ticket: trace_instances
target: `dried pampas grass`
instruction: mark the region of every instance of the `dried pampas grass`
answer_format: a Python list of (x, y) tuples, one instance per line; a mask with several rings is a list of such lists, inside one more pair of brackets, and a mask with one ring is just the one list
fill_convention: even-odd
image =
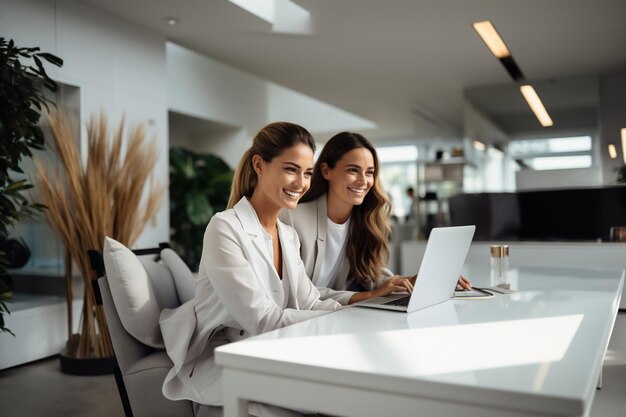
[[(147, 141), (144, 125), (131, 128), (127, 136), (123, 119), (114, 134), (110, 134), (105, 115), (93, 116), (88, 124), (88, 144), (86, 165), (82, 163), (78, 146), (79, 138), (74, 137), (69, 119), (61, 110), (53, 115), (48, 115), (54, 146), (61, 166), (49, 168), (36, 161), (39, 201), (48, 207), (45, 213), (47, 219), (61, 240), (67, 251), (66, 264), (68, 271), (68, 338), (67, 355), (76, 358), (97, 358), (113, 356), (113, 351), (102, 307), (96, 305), (92, 289), (93, 274), (87, 255), (88, 248), (102, 251), (105, 236), (110, 236), (129, 247), (133, 244), (144, 228), (155, 216), (160, 205), (164, 190), (163, 186), (152, 182), (151, 175), (157, 160), (157, 154), (153, 141)], [(78, 267), (84, 282), (84, 301), (78, 335), (72, 333), (72, 309), (71, 270), (72, 260)], [(150, 186), (149, 191), (144, 195), (146, 185)]]

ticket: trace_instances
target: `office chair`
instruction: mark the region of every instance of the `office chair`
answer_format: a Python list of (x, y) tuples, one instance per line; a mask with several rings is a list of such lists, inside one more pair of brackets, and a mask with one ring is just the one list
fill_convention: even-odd
[[(120, 285), (109, 281), (120, 277), (110, 271), (106, 271), (102, 252), (88, 251), (92, 267), (96, 273), (98, 285), (93, 286), (97, 302), (103, 305), (106, 318), (117, 362), (114, 372), (116, 382), (126, 417), (195, 417), (192, 401), (172, 401), (165, 398), (162, 393), (162, 386), (166, 375), (173, 366), (163, 347), (149, 345), (139, 340), (133, 328), (126, 329), (130, 312), (120, 302), (118, 292), (115, 301), (112, 291), (119, 291)], [(162, 244), (157, 248), (132, 251), (135, 255), (144, 257), (140, 261), (147, 274), (137, 274), (131, 278), (137, 281), (144, 280), (143, 285), (148, 284), (154, 297), (147, 301), (156, 304), (152, 306), (159, 311), (164, 308), (174, 308), (193, 296), (194, 284), (191, 273), (174, 276), (168, 266), (154, 259), (145, 259), (147, 255), (160, 255), (165, 248), (173, 254), (168, 244)], [(158, 317), (147, 318), (138, 314), (134, 317), (129, 317), (143, 327), (158, 329)], [(181, 276), (186, 282), (175, 282), (176, 279), (181, 280)], [(105, 242), (105, 254), (108, 249)]]

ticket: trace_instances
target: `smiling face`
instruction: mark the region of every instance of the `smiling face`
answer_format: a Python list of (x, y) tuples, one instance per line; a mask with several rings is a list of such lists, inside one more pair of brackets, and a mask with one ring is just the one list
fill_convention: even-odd
[(259, 155), (255, 155), (252, 160), (254, 168), (258, 176), (258, 182), (254, 192), (268, 204), (278, 208), (295, 208), (299, 200), (310, 186), (313, 169), (313, 151), (309, 146), (300, 143), (286, 149), (269, 162), (263, 160)]
[(362, 204), (365, 197), (374, 184), (375, 176), (375, 167), (373, 155), (367, 148), (362, 147), (353, 149), (344, 154), (336, 164), (334, 168), (330, 168), (326, 163), (321, 164), (321, 171), (323, 176), (328, 182), (328, 194), (329, 204), (342, 206), (351, 210), (352, 206)]

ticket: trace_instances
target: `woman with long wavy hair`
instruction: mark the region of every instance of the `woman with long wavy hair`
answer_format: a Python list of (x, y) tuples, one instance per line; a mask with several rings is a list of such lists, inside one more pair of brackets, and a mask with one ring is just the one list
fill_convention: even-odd
[[(301, 254), (307, 274), (318, 288), (323, 299), (331, 298), (344, 305), (400, 291), (412, 292), (414, 277), (396, 276), (385, 267), (389, 258), (388, 243), (391, 231), (389, 225), (390, 203), (379, 180), (380, 166), (375, 147), (359, 133), (341, 132), (330, 139), (323, 148), (316, 162), (310, 189), (303, 197), (295, 209), (282, 212), (281, 217), (284, 221), (292, 223), (299, 235), (301, 243)], [(461, 278), (458, 283), (465, 288), (469, 287), (469, 282)]]

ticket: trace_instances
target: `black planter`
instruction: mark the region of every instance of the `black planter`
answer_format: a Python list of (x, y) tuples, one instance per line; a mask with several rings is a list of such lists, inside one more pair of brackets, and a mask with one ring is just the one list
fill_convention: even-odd
[(86, 376), (101, 375), (113, 373), (113, 369), (117, 364), (115, 357), (79, 359), (67, 356), (67, 352), (64, 350), (59, 354), (60, 362), (61, 372), (68, 374)]

